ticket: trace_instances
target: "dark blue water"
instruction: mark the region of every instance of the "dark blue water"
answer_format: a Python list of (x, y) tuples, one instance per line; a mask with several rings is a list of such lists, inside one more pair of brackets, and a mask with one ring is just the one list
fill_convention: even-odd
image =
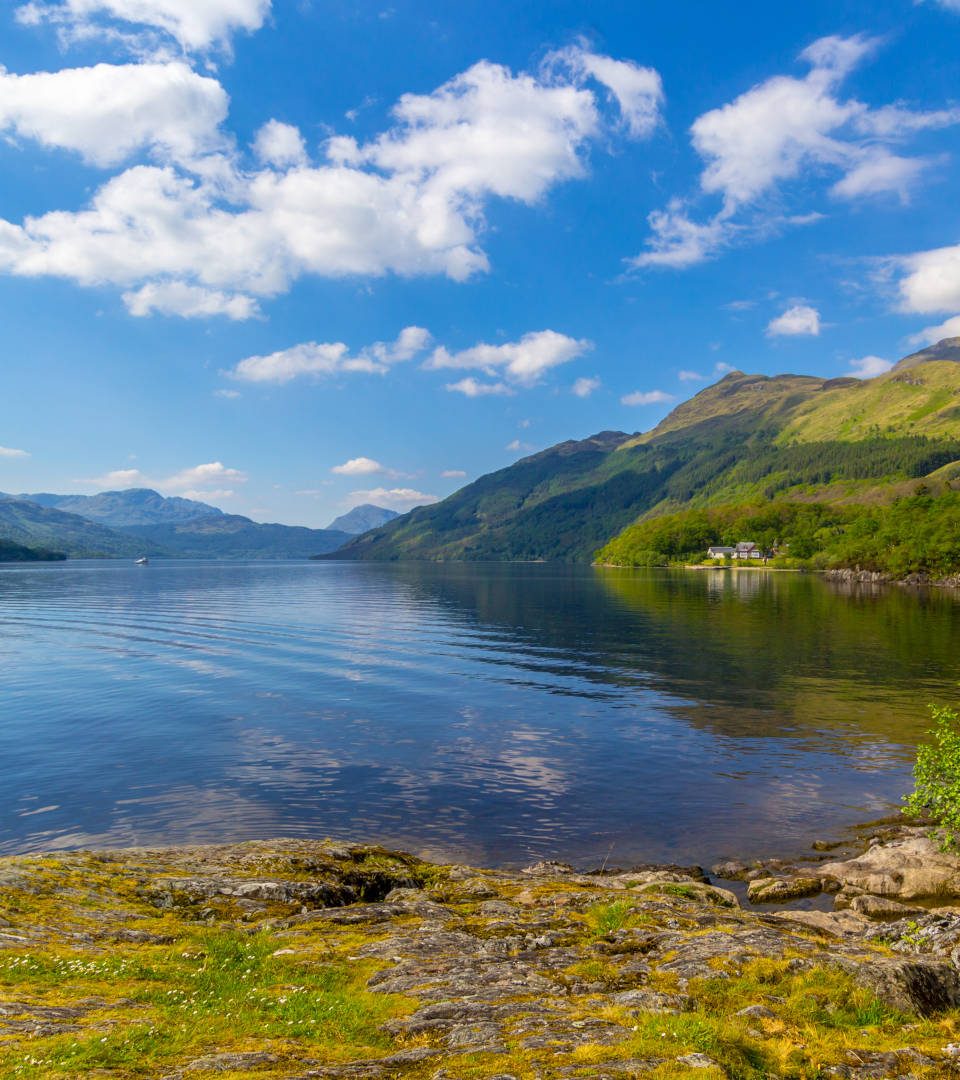
[(636, 572), (547, 566), (155, 561), (145, 568), (111, 562), (0, 568), (0, 851), (297, 836), (373, 839), (439, 857), (509, 865), (549, 856), (586, 864), (666, 860), (708, 862), (720, 856), (794, 851), (851, 823), (884, 814), (908, 786), (913, 748), (925, 729), (927, 702), (955, 701), (960, 670), (960, 606), (953, 595), (893, 589), (845, 592), (809, 576), (747, 572)]

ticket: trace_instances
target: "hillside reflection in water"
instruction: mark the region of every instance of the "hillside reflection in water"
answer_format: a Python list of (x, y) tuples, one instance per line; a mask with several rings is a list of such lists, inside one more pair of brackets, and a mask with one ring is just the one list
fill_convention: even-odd
[(809, 576), (747, 572), (670, 573), (531, 565), (157, 562), (145, 570), (109, 562), (0, 570), (0, 750), (5, 782), (0, 792), (0, 850), (7, 852), (78, 845), (201, 841), (289, 835), (357, 837), (398, 844), (436, 856), (502, 864), (556, 856), (575, 862), (695, 861), (797, 848), (850, 822), (886, 812), (908, 785), (911, 750), (927, 725), (926, 703), (955, 699), (960, 605), (951, 593), (839, 588)]

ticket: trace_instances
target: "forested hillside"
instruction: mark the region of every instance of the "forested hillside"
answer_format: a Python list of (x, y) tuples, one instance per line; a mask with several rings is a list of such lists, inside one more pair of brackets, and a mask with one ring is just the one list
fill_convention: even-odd
[[(871, 380), (730, 374), (680, 406), (650, 432), (633, 436), (613, 431), (558, 445), (475, 481), (435, 506), (421, 508), (344, 546), (335, 558), (589, 561), (616, 536), (638, 521), (696, 507), (737, 506), (743, 514), (771, 502), (875, 507), (913, 496), (919, 482), (947, 495), (960, 470), (960, 339), (949, 339), (923, 354), (907, 358), (891, 372)], [(948, 498), (930, 513), (950, 515)]]

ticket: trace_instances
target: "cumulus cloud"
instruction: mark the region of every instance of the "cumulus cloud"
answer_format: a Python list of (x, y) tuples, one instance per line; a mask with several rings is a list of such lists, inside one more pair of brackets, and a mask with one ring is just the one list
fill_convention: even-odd
[(960, 337), (960, 315), (949, 318), (941, 324), (927, 327), (912, 336), (908, 339), (910, 345), (917, 348), (936, 343), (944, 338)]
[(923, 314), (957, 312), (960, 308), (960, 244), (920, 252), (891, 260), (890, 265), (894, 272), (899, 274), (900, 309), (906, 312)]
[(705, 381), (707, 376), (695, 371), (683, 369), (685, 370), (679, 370), (677, 378), (682, 382)]
[(410, 326), (401, 331), (397, 339), (392, 343), (377, 342), (353, 356), (345, 343), (304, 343), (266, 355), (251, 356), (239, 362), (229, 374), (236, 379), (250, 382), (283, 384), (301, 377), (319, 378), (332, 375), (357, 372), (379, 374), (385, 374), (392, 365), (412, 358), (430, 344), (430, 333), (421, 327)]
[(150, 151), (162, 157), (184, 162), (225, 147), (227, 141), (219, 128), (227, 115), (228, 97), (216, 79), (199, 75), (182, 62), (114, 65), (102, 63), (92, 67), (19, 75), (0, 69), (0, 133), (37, 142), (46, 147), (78, 152), (89, 163), (104, 167), (120, 163), (138, 151)]
[(552, 53), (547, 59), (547, 66), (563, 67), (583, 80), (593, 79), (603, 85), (617, 103), (623, 124), (632, 137), (641, 138), (649, 136), (659, 124), (664, 96), (662, 79), (656, 70), (588, 51), (582, 42), (576, 46)]
[(870, 379), (885, 373), (893, 367), (893, 363), (877, 356), (869, 355), (850, 362), (850, 369), (847, 374), (860, 379)]
[(702, 262), (728, 243), (735, 231), (735, 225), (720, 216), (705, 222), (697, 222), (691, 219), (682, 200), (672, 199), (665, 210), (654, 210), (647, 216), (652, 235), (647, 242), (648, 250), (628, 260), (628, 265), (638, 268), (649, 267), (667, 267), (680, 269)]
[(749, 235), (812, 219), (806, 214), (762, 220), (745, 225), (738, 215), (791, 180), (818, 173), (839, 174), (830, 191), (835, 198), (857, 199), (890, 193), (905, 201), (932, 159), (903, 156), (890, 149), (914, 133), (960, 123), (960, 109), (914, 111), (897, 104), (873, 108), (853, 98), (842, 98), (839, 87), (852, 70), (878, 47), (878, 41), (859, 35), (846, 38), (835, 36), (819, 39), (799, 55), (811, 70), (803, 77), (777, 75), (755, 86), (728, 103), (699, 116), (691, 128), (691, 142), (705, 164), (700, 179), (701, 193), (720, 198), (720, 210), (703, 221), (695, 221), (682, 200), (673, 200), (666, 209), (650, 215), (651, 234), (647, 250), (629, 262), (635, 266), (685, 267), (704, 261), (744, 234)]
[(28, 452), (21, 449), (10, 448), (2, 446), (0, 446), (0, 458), (10, 459), (21, 458), (25, 458), (31, 456)]
[(635, 391), (627, 394), (621, 397), (621, 404), (628, 406), (644, 406), (653, 404), (668, 403), (675, 400), (674, 396), (661, 390), (654, 390), (650, 391)]
[(447, 479), (456, 479), (465, 478), (467, 474), (464, 470), (456, 469), (449, 469), (441, 471), (441, 477)]
[[(629, 97), (632, 66), (607, 68), (596, 55), (580, 51), (583, 70), (554, 60), (532, 75), (482, 61), (428, 94), (405, 94), (395, 107), (389, 129), (365, 144), (341, 135), (328, 139), (322, 163), (308, 163), (299, 131), (274, 120), (260, 130), (253, 146), (261, 167), (247, 170), (233, 151), (216, 152), (226, 97), (216, 81), (197, 76), (182, 64), (151, 64), (152, 81), (105, 65), (95, 79), (110, 80), (109, 92), (93, 95), (94, 75), (83, 75), (84, 97), (75, 111), (62, 92), (33, 90), (29, 105), (15, 102), (5, 127), (82, 152), (93, 160), (112, 163), (138, 148), (157, 160), (134, 164), (102, 185), (80, 210), (54, 210), (16, 222), (0, 220), (0, 274), (59, 277), (83, 285), (113, 285), (129, 292), (134, 309), (190, 315), (198, 305), (233, 318), (256, 315), (255, 300), (277, 295), (308, 273), (327, 277), (440, 274), (460, 282), (489, 269), (481, 243), (489, 201), (502, 198), (533, 205), (560, 182), (585, 176), (588, 146), (610, 135), (622, 118), (632, 133), (646, 133), (639, 96)], [(611, 114), (596, 71), (619, 87), (619, 111)], [(129, 79), (136, 108), (128, 116), (120, 79)], [(148, 286), (164, 286), (167, 303), (150, 306)], [(174, 284), (207, 292), (179, 294), (184, 303), (170, 302)]]
[(258, 315), (260, 311), (257, 301), (248, 295), (233, 294), (174, 281), (151, 283), (123, 294), (123, 300), (130, 314), (140, 318), (155, 314), (176, 315), (185, 318), (200, 318), (224, 316), (237, 321), (243, 321)]
[(272, 119), (265, 124), (257, 133), (254, 144), (254, 151), (261, 162), (282, 168), (303, 165), (307, 160), (306, 146), (302, 135), (297, 127)]
[(330, 471), (335, 474), (349, 476), (374, 474), (388, 471), (381, 463), (368, 457), (362, 456), (349, 460), (340, 465), (332, 467)]
[(203, 497), (207, 498), (218, 497), (225, 498), (234, 495), (233, 491), (222, 486), (246, 483), (247, 475), (239, 470), (227, 467), (220, 462), (211, 462), (187, 468), (164, 478), (152, 477), (135, 468), (114, 470), (91, 481), (102, 489), (114, 490), (135, 487), (153, 488), (161, 493), (189, 498)]
[(601, 386), (601, 379), (594, 377), (579, 377), (573, 384), (570, 391), (576, 396), (583, 399), (587, 398)]
[(431, 504), (440, 501), (438, 496), (421, 492), (410, 488), (397, 488), (389, 489), (381, 487), (371, 489), (354, 491), (349, 494), (347, 501), (350, 506), (372, 503), (379, 506), (404, 512), (418, 506)]
[(510, 395), (514, 392), (503, 382), (483, 383), (471, 376), (452, 383), (446, 384), (446, 391), (459, 393), (467, 397), (472, 398), (487, 396)]
[(435, 350), (425, 365), (428, 369), (478, 369), (491, 377), (500, 375), (510, 383), (525, 387), (535, 385), (550, 369), (573, 360), (593, 346), (585, 339), (575, 339), (551, 330), (526, 333), (519, 341), (497, 345), (483, 343), (452, 354), (443, 345)]
[(803, 305), (794, 305), (786, 310), (779, 316), (769, 322), (766, 333), (770, 336), (818, 336), (821, 328), (821, 321), (819, 311), (811, 306)]
[[(57, 26), (66, 40), (81, 40), (97, 36), (118, 37), (114, 27), (117, 22), (157, 32), (174, 40), (186, 51), (202, 51), (228, 42), (231, 35), (238, 31), (255, 31), (261, 27), (271, 8), (271, 0), (31, 0), (17, 9), (17, 19), (25, 25), (36, 25), (46, 22)], [(149, 40), (131, 39), (143, 47), (150, 44)]]

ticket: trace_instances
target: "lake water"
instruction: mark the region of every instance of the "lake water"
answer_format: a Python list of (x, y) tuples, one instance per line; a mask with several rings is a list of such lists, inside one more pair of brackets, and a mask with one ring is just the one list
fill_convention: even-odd
[(82, 846), (197, 842), (290, 836), (373, 839), (436, 857), (510, 866), (549, 856), (585, 865), (654, 861), (710, 862), (719, 857), (792, 852), (849, 824), (885, 814), (909, 784), (913, 749), (927, 726), (927, 703), (956, 701), (960, 676), (960, 603), (953, 594), (885, 589), (843, 589), (811, 576), (749, 572), (622, 571), (545, 565), (153, 562), (146, 568), (111, 561), (0, 568), (0, 853)]

